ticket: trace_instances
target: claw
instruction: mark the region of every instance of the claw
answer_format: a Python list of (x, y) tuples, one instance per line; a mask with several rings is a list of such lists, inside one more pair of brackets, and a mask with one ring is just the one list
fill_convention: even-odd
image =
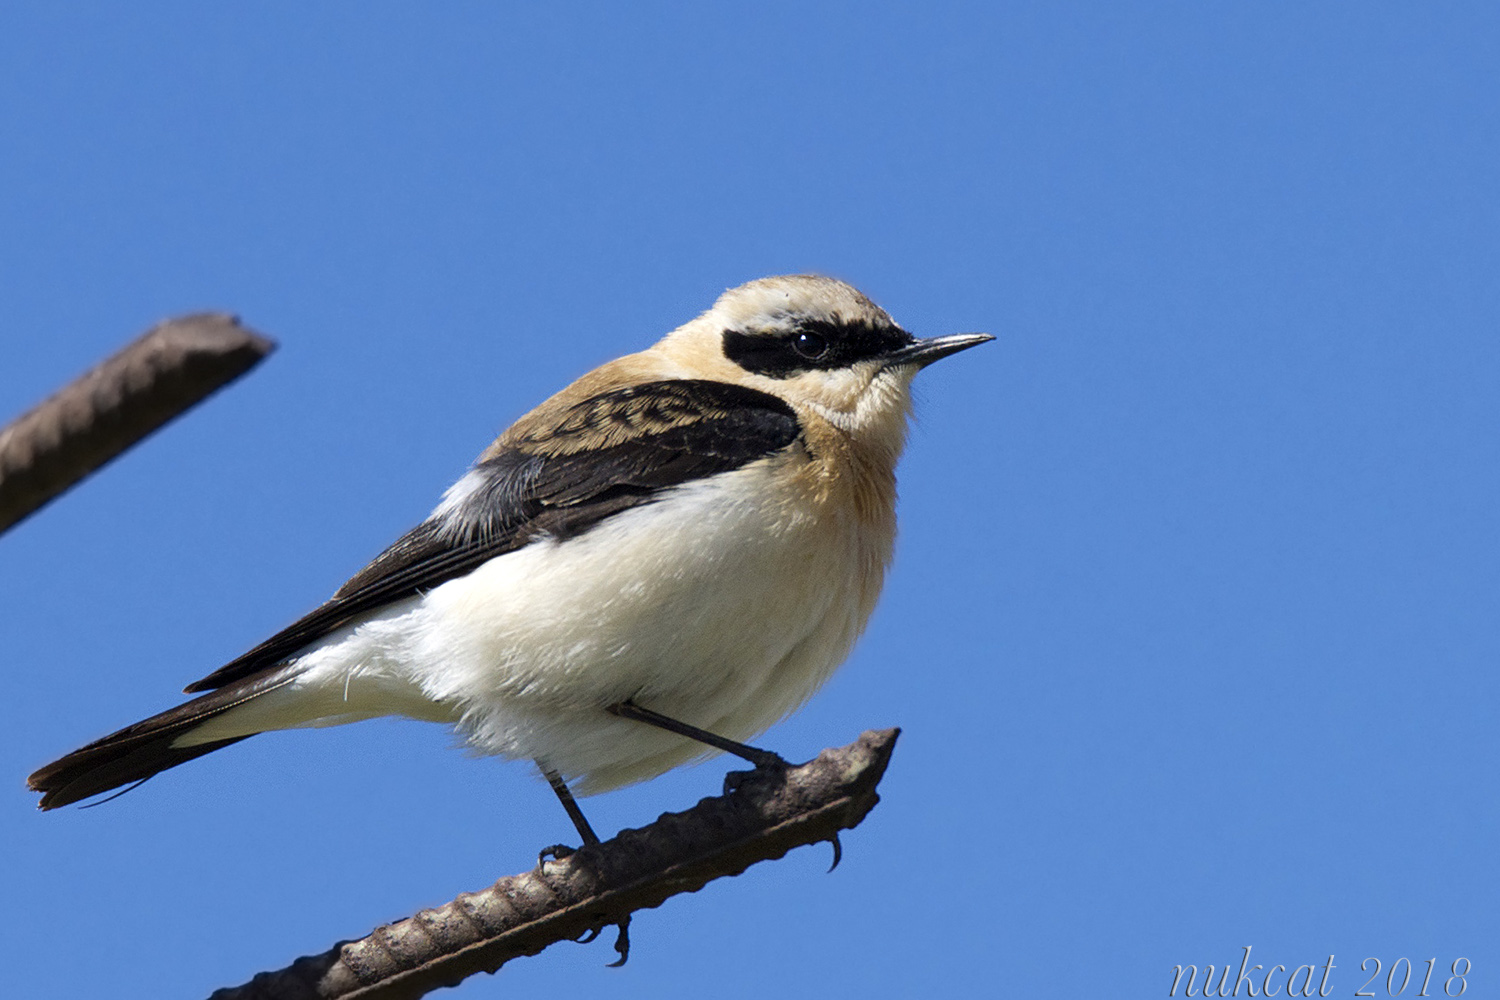
[(726, 773), (723, 784), (723, 794), (728, 795), (733, 793), (746, 783), (761, 775), (784, 770), (792, 766), (778, 754), (767, 752), (756, 761), (754, 770), (731, 771)]
[(842, 852), (841, 843), (837, 832), (835, 831), (830, 838), (829, 842), (831, 843), (833, 850), (833, 860), (827, 872), (832, 873), (840, 864), (842, 857)]
[(588, 928), (583, 934), (573, 940), (577, 943), (582, 944), (588, 944), (595, 940), (602, 933), (603, 927)]
[(616, 962), (608, 963), (606, 967), (617, 968), (624, 966), (628, 959), (630, 947), (629, 934), (630, 916), (628, 915), (617, 925), (618, 931), (614, 947), (620, 957)]
[(788, 768), (789, 764), (782, 756), (774, 752), (761, 751), (754, 762), (756, 770), (775, 770)]
[(564, 844), (555, 844), (540, 850), (538, 854), (538, 871), (545, 871), (545, 865), (548, 860), (561, 861), (576, 853), (576, 849)]
[(737, 791), (741, 784), (754, 775), (755, 771), (744, 770), (727, 772), (723, 780), (723, 789), (722, 794), (726, 796), (730, 795)]

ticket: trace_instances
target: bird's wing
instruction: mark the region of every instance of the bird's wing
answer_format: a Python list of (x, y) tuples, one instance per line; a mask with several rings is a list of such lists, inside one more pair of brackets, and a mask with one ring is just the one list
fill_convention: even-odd
[(564, 409), (557, 419), (516, 426), (489, 450), (428, 519), (409, 532), (343, 585), (329, 601), (236, 659), (184, 689), (190, 693), (216, 689), (275, 666), (305, 646), (373, 610), (438, 586), (538, 537), (564, 538), (581, 533), (615, 513), (650, 502), (671, 487), (738, 467), (788, 447), (801, 432), (794, 410), (776, 396), (731, 384), (700, 380), (658, 381), (600, 393)]

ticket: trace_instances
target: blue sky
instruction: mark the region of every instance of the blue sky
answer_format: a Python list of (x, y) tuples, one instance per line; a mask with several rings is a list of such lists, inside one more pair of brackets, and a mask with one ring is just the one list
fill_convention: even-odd
[[(922, 374), (918, 418), (902, 468), (901, 542), (880, 610), (848, 665), (807, 708), (760, 740), (796, 759), (888, 724), (905, 727), (882, 799), (830, 876), (826, 849), (803, 851), (637, 917), (630, 966), (614, 971), (608, 944), (563, 945), (462, 986), (453, 996), (1166, 996), (1174, 963), (1334, 964), (1330, 996), (1354, 996), (1362, 959), (1436, 961), (1430, 996), (1465, 956), (1470, 996), (1492, 995), (1500, 962), (1497, 754), (1500, 447), (1500, 18), (1488, 4), (562, 5), (198, 5), (12, 5), (0, 35), (0, 416), (18, 413), (162, 317), (205, 308), (229, 309), (282, 344), (262, 368), (0, 539), (5, 645), (0, 681), (1, 962), (16, 996), (197, 997), (522, 868), (571, 829), (550, 793), (524, 766), (464, 757), (440, 728), (393, 721), (262, 737), (182, 767), (101, 808), (36, 814), (23, 776), (63, 751), (175, 702), (178, 690), (307, 610), (417, 519), (499, 429), (574, 376), (687, 320), (727, 286), (770, 273), (814, 270), (852, 280), (920, 335), (989, 329), (999, 340)], [(640, 824), (716, 790), (726, 764), (715, 762), (584, 803), (600, 830)]]

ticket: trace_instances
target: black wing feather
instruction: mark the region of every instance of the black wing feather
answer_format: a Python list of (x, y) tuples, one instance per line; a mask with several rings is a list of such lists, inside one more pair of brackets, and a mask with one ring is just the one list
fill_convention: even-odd
[(616, 513), (651, 501), (665, 489), (738, 467), (781, 450), (796, 440), (801, 430), (792, 408), (775, 396), (734, 385), (700, 380), (674, 380), (644, 384), (595, 396), (573, 407), (548, 435), (527, 437), (474, 467), (484, 474), (483, 483), (449, 519), (429, 520), (410, 531), (347, 582), (328, 602), (185, 690), (189, 693), (216, 689), (276, 665), (306, 645), (346, 625), (359, 616), (466, 574), (491, 558), (520, 548), (541, 534), (561, 539), (584, 531)]

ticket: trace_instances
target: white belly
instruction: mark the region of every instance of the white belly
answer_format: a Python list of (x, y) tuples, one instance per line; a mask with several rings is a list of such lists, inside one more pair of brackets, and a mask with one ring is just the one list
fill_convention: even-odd
[(194, 742), (268, 728), (339, 723), (388, 713), (455, 723), (476, 752), (540, 760), (592, 793), (653, 776), (706, 752), (704, 747), (675, 735), (606, 714), (606, 707), (626, 700), (734, 739), (746, 740), (803, 703), (842, 661), (867, 619), (892, 540), (859, 532), (855, 523), (818, 522), (809, 510), (754, 501), (770, 493), (755, 486), (774, 466), (765, 461), (679, 488), (661, 500), (618, 514), (576, 538), (535, 542), (315, 644), (292, 663), (302, 673), (294, 683), (222, 716), (191, 734)]

